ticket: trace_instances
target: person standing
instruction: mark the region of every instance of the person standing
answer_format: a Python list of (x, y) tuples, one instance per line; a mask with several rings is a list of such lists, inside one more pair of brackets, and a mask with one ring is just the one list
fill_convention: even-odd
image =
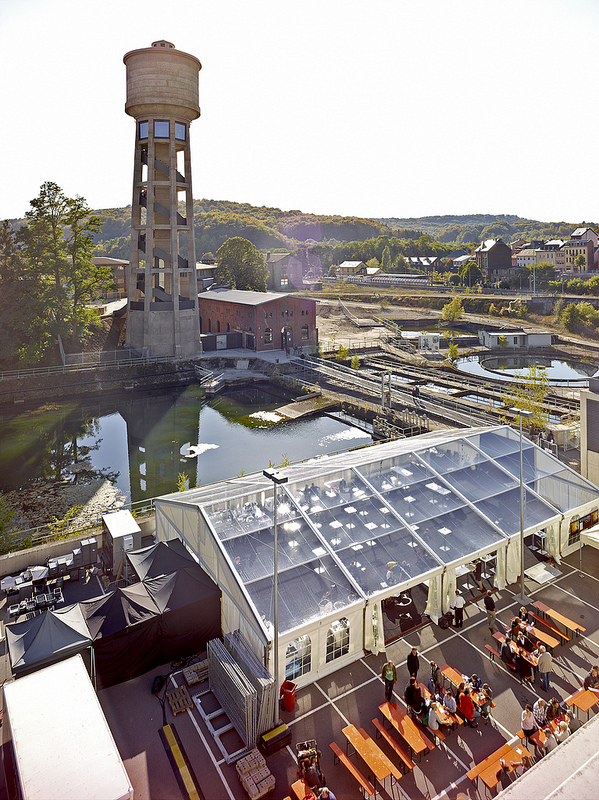
[(419, 659), (418, 655), (417, 648), (413, 647), (410, 653), (407, 658), (407, 666), (409, 673), (409, 677), (416, 677), (419, 669)]
[(456, 628), (462, 628), (463, 624), (463, 612), (465, 601), (463, 597), (456, 588), (455, 597), (451, 605), (454, 610), (455, 616), (455, 620), (454, 624)]
[(537, 727), (531, 704), (527, 704), (522, 713), (521, 721), (523, 733), (528, 741), (537, 729)]
[(546, 701), (540, 697), (533, 705), (533, 715), (538, 728), (543, 728), (546, 724)]
[(488, 590), (484, 598), (484, 603), (487, 614), (487, 620), (489, 629), (492, 634), (494, 632), (494, 628), (496, 611), (496, 607), (494, 599), (493, 599), (491, 590)]
[(393, 692), (394, 685), (397, 679), (396, 667), (392, 661), (387, 661), (383, 666), (381, 676), (385, 684), (385, 700), (390, 703)]
[(542, 644), (539, 649), (539, 654), (537, 664), (537, 669), (539, 673), (541, 687), (543, 691), (548, 692), (550, 687), (550, 679), (552, 668), (552, 656)]

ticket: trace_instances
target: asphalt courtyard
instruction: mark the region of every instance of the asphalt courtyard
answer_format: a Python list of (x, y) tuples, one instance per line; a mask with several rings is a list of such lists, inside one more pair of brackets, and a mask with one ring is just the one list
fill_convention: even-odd
[[(491, 721), (474, 729), (461, 725), (394, 785), (380, 791), (381, 798), (474, 798), (491, 796), (482, 782), (475, 786), (466, 776), (466, 772), (506, 742), (515, 743), (523, 706), (540, 696), (565, 698), (579, 688), (591, 665), (599, 662), (599, 552), (585, 545), (583, 552), (583, 577), (578, 574), (578, 553), (566, 559), (559, 568), (560, 576), (543, 585), (525, 580), (525, 591), (532, 600), (540, 600), (587, 628), (584, 634), (554, 649), (554, 669), (549, 695), (540, 690), (537, 676), (534, 690), (520, 683), (513, 673), (488, 657), (484, 644), (493, 643), (481, 600), (466, 605), (464, 627), (459, 630), (427, 625), (389, 646), (386, 654), (396, 663), (398, 674), (395, 701), (405, 708), (401, 695), (409, 676), (404, 662), (412, 646), (418, 647), (421, 663), (419, 677), (428, 680), (428, 661), (449, 665), (468, 675), (475, 672), (492, 687), (496, 704)], [(132, 782), (136, 800), (177, 800), (184, 797), (159, 735), (164, 722), (174, 726), (204, 800), (226, 800), (246, 797), (232, 762), (228, 764), (196, 708), (173, 715), (166, 703), (164, 713), (159, 699), (150, 693), (155, 675), (169, 673), (170, 664), (134, 680), (100, 691), (100, 700)], [(378, 707), (385, 699), (380, 674), (385, 654), (376, 656), (368, 655), (333, 674), (297, 691), (295, 710), (280, 715), (292, 732), (291, 745), (267, 757), (267, 764), (277, 781), (271, 800), (281, 800), (291, 794), (291, 785), (297, 778), (295, 743), (315, 738), (322, 754), (321, 765), (326, 781), (339, 800), (362, 797), (356, 780), (342, 764), (334, 765), (330, 741), (345, 749), (342, 728), (351, 723), (375, 737), (374, 718), (382, 719)], [(515, 585), (495, 594), (498, 620), (507, 623), (517, 611), (519, 587)], [(396, 765), (399, 759), (382, 739), (376, 741)], [(356, 755), (351, 759), (366, 776), (369, 771)], [(226, 748), (234, 751), (236, 734), (232, 732)], [(183, 675), (174, 673), (174, 682), (184, 684)], [(520, 773), (516, 771), (508, 781), (514, 781)]]

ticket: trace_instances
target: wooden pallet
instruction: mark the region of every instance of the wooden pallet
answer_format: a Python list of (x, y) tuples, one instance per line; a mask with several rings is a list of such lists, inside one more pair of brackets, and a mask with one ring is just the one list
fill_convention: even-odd
[(192, 708), (193, 704), (186, 687), (183, 686), (173, 690), (167, 691), (166, 695), (173, 715), (175, 716), (179, 713)]
[(183, 674), (188, 686), (196, 684), (208, 678), (208, 664), (207, 659), (198, 663), (184, 669)]

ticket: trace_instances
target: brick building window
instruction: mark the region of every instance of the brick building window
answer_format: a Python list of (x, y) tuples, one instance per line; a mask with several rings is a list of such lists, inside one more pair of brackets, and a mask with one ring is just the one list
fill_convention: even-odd
[(301, 329), (301, 339), (304, 340), (308, 340), (309, 338), (309, 329), (308, 325), (303, 325)]
[(264, 336), (264, 340), (265, 344), (272, 343), (273, 339), (273, 333), (272, 328), (269, 327), (265, 329)]

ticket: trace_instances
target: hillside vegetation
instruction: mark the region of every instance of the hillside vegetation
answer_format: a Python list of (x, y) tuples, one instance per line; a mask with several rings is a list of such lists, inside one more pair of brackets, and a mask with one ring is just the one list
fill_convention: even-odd
[(508, 243), (518, 238), (529, 240), (568, 239), (572, 231), (578, 226), (595, 227), (595, 223), (585, 222), (570, 223), (562, 222), (547, 223), (523, 218), (513, 215), (456, 215), (431, 216), (416, 218), (385, 218), (376, 220), (395, 231), (415, 228), (438, 241), (458, 244), (482, 241), (489, 238), (501, 238)]
[[(312, 246), (321, 242), (362, 241), (391, 233), (386, 226), (375, 220), (336, 216), (320, 216), (266, 207), (255, 207), (248, 204), (203, 199), (194, 201), (194, 219), (197, 257), (207, 253), (215, 253), (224, 242), (231, 238), (239, 236), (248, 240), (261, 250), (289, 250), (303, 245)], [(129, 253), (130, 207), (96, 211), (102, 222), (102, 231), (96, 238), (97, 249), (106, 256), (127, 258)]]
[[(511, 215), (450, 215), (413, 218), (391, 218), (371, 219), (351, 217), (314, 215), (295, 210), (286, 211), (265, 206), (256, 207), (246, 203), (204, 199), (193, 201), (197, 258), (207, 253), (214, 254), (227, 239), (239, 236), (248, 240), (261, 250), (294, 250), (302, 246), (326, 245), (331, 249), (343, 243), (362, 243), (386, 237), (415, 241), (424, 238), (450, 246), (441, 248), (438, 254), (446, 253), (453, 246), (468, 246), (488, 238), (500, 237), (508, 243), (517, 238), (533, 239), (568, 238), (573, 229), (581, 225), (595, 227), (595, 223), (581, 222), (542, 222)], [(129, 258), (130, 206), (95, 211), (102, 224), (101, 230), (95, 237), (96, 250), (107, 256)], [(421, 254), (420, 248), (413, 254)]]

